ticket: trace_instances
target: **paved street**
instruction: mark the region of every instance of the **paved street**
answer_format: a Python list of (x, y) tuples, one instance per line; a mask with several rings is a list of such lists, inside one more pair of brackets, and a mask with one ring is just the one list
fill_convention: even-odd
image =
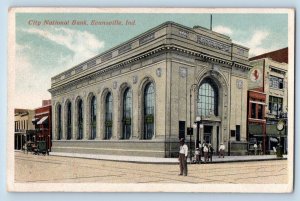
[(70, 182), (88, 182), (111, 183), (201, 183), (229, 183), (234, 184), (238, 183), (255, 184), (267, 184), (287, 183), (287, 160), (245, 162), (212, 164), (190, 165), (187, 167), (189, 172), (187, 177), (182, 176), (178, 176), (179, 168), (177, 164), (148, 164), (110, 161), (76, 158), (53, 156), (37, 156), (30, 153), (26, 154), (19, 152), (15, 152), (15, 178), (16, 182), (49, 182), (53, 183)]

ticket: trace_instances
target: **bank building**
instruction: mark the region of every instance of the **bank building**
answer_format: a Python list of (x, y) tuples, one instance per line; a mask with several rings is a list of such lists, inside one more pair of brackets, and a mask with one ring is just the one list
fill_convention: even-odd
[(179, 144), (178, 139), (184, 137), (190, 147), (190, 137), (187, 132), (187, 128), (193, 128), (196, 120), (200, 120), (199, 133), (195, 127), (191, 140), (192, 150), (196, 141), (211, 143), (216, 152), (220, 144), (224, 143), (228, 152), (233, 155), (245, 154), (247, 150), (246, 126), (247, 122), (247, 78), (250, 67), (248, 58), (249, 48), (233, 43), (229, 37), (199, 26), (188, 27), (172, 22), (166, 22), (155, 27), (72, 68), (55, 76), (51, 80), (52, 109), (53, 119), (52, 123), (53, 133), (52, 152), (66, 153), (101, 154), (117, 155), (163, 157), (177, 157)]

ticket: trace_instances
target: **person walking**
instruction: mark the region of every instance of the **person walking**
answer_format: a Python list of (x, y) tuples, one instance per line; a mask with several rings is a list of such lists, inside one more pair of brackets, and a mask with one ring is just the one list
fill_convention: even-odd
[(196, 163), (199, 164), (200, 162), (200, 152), (199, 148), (196, 148), (195, 153), (196, 159)]
[(202, 162), (201, 158), (203, 155), (203, 147), (201, 142), (200, 140), (199, 147), (199, 156), (200, 164)]
[(204, 162), (206, 163), (208, 160), (208, 148), (207, 144), (204, 144), (203, 150), (204, 156)]
[(219, 149), (219, 158), (222, 156), (224, 159), (225, 151), (225, 145), (222, 143), (221, 142)]
[(256, 142), (253, 147), (254, 149), (254, 154), (257, 155), (257, 149), (258, 147)]
[(211, 144), (208, 144), (208, 154), (210, 162), (212, 162), (212, 158), (214, 149), (213, 148)]
[(187, 145), (185, 143), (184, 138), (181, 138), (180, 141), (180, 145), (179, 156), (178, 161), (179, 159), (180, 173), (179, 175), (182, 175), (187, 176), (187, 171), (188, 173), (187, 167), (187, 163), (188, 149)]

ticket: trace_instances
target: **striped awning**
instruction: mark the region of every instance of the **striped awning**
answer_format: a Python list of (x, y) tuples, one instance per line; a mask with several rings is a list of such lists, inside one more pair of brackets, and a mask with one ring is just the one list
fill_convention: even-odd
[(45, 116), (41, 118), (37, 123), (39, 125), (45, 123), (46, 123), (46, 121), (48, 118), (48, 116)]

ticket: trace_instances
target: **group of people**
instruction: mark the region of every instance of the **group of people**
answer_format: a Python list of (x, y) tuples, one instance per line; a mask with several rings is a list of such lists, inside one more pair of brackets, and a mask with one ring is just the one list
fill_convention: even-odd
[[(199, 148), (196, 148), (195, 152), (196, 160), (195, 162), (199, 164), (202, 160), (201, 159), (202, 155), (204, 158), (204, 163), (211, 161), (212, 163), (212, 158), (214, 150), (211, 144), (209, 143), (203, 143), (203, 145), (200, 141), (199, 146)], [(182, 175), (187, 176), (187, 163), (188, 151), (188, 147), (185, 143), (184, 138), (181, 138), (180, 141), (180, 145), (179, 156), (178, 161), (179, 159), (180, 170), (180, 174), (178, 175)], [(225, 154), (225, 146), (222, 142), (219, 147), (219, 158), (222, 157), (224, 158)]]
[[(212, 163), (212, 158), (214, 150), (211, 144), (209, 143), (203, 143), (202, 145), (200, 141), (199, 146), (199, 148), (196, 148), (195, 154), (196, 158), (196, 163), (200, 163), (202, 161), (201, 158), (203, 155), (204, 159), (204, 163), (211, 161)], [(219, 158), (222, 157), (224, 158), (225, 152), (225, 145), (222, 143), (221, 142), (219, 149)]]

